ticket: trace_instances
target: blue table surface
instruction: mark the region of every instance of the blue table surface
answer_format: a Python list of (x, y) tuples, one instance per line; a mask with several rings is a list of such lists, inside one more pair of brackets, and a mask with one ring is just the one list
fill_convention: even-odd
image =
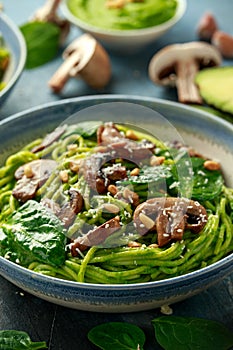
[[(109, 53), (112, 64), (112, 78), (110, 83), (107, 87), (100, 91), (93, 90), (80, 80), (70, 80), (61, 94), (57, 95), (52, 93), (47, 83), (62, 61), (60, 56), (44, 66), (30, 70), (25, 70), (9, 98), (0, 109), (0, 119), (5, 118), (23, 110), (42, 104), (72, 97), (99, 94), (127, 94), (153, 97), (177, 101), (176, 90), (156, 86), (149, 80), (147, 71), (149, 62), (154, 53), (168, 44), (185, 42), (197, 40), (196, 29), (199, 19), (207, 10), (215, 14), (220, 28), (233, 35), (233, 24), (232, 20), (233, 0), (187, 0), (187, 10), (183, 18), (167, 34), (138, 54), (125, 56)], [(120, 321), (131, 322), (140, 326), (145, 332), (147, 339), (145, 350), (161, 349), (155, 341), (154, 334), (150, 321), (161, 314), (161, 310), (157, 309), (143, 312), (114, 314), (102, 314), (73, 310), (46, 302), (22, 291), (9, 282), (0, 277), (0, 329), (14, 329), (23, 330), (29, 333), (33, 340), (46, 340), (49, 350), (86, 350), (95, 348), (87, 339), (87, 332), (94, 326), (101, 323), (111, 321)], [(179, 316), (189, 316), (206, 318), (220, 321), (233, 331), (233, 274), (200, 294), (183, 301), (172, 305), (173, 314)], [(5, 13), (19, 25), (25, 23), (33, 12), (45, 2), (42, 0), (2, 0)], [(72, 28), (68, 42), (79, 36), (81, 32), (76, 28)], [(223, 65), (233, 65), (233, 60), (223, 61)]]

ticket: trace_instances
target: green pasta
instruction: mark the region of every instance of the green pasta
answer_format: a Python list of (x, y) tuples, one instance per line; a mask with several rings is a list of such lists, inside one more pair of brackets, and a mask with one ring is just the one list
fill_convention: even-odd
[[(124, 125), (116, 125), (112, 123), (87, 122), (74, 125), (66, 125), (41, 139), (34, 140), (17, 153), (10, 155), (0, 170), (0, 255), (31, 270), (45, 275), (78, 282), (104, 284), (118, 284), (141, 283), (175, 277), (200, 269), (217, 261), (233, 252), (233, 190), (225, 184), (220, 166), (215, 161), (214, 168), (208, 167), (208, 161), (204, 157), (196, 156), (187, 145), (164, 144), (153, 136)], [(48, 209), (46, 223), (44, 221), (44, 206)], [(53, 234), (45, 228), (47, 224), (54, 228)], [(63, 252), (59, 259), (55, 259), (58, 250)], [(35, 244), (35, 235), (43, 240)], [(27, 225), (27, 217), (33, 221), (32, 225)], [(182, 179), (182, 168), (185, 174)], [(23, 254), (29, 256), (22, 259)], [(50, 241), (47, 233), (51, 234)], [(31, 239), (34, 245), (32, 250)]]
[(8, 49), (5, 44), (4, 40), (0, 35), (0, 92), (6, 85), (6, 81), (4, 81), (6, 71), (8, 68), (10, 61), (10, 53)]

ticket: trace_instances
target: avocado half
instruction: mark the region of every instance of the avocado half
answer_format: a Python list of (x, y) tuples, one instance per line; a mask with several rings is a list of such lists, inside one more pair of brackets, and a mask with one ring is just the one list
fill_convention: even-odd
[(225, 67), (214, 67), (201, 70), (196, 76), (195, 81), (199, 88), (200, 94), (205, 102), (209, 105), (213, 106), (221, 111), (233, 114), (233, 66)]

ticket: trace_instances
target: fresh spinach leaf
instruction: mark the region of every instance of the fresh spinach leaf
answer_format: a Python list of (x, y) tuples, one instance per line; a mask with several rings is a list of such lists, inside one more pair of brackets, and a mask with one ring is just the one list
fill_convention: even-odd
[(75, 134), (83, 136), (84, 138), (88, 138), (94, 135), (96, 132), (99, 126), (103, 124), (103, 122), (99, 121), (89, 121), (87, 122), (81, 122), (77, 124), (79, 125), (72, 125), (68, 126), (67, 131), (63, 134), (62, 139), (64, 139), (71, 135)]
[(28, 350), (45, 349), (47, 348), (46, 343), (47, 342), (32, 342), (29, 336), (26, 332), (13, 330), (4, 330), (0, 331), (0, 350)]
[[(217, 170), (209, 170), (204, 167), (205, 160), (201, 158), (197, 157), (191, 157), (192, 173), (189, 178), (184, 178), (180, 179), (177, 172), (177, 167), (175, 164), (172, 168), (171, 171), (173, 175), (173, 181), (178, 183), (180, 181), (187, 182), (187, 185), (192, 185), (192, 192), (191, 194), (192, 198), (201, 201), (212, 199), (218, 196), (221, 192), (223, 188), (224, 180), (221, 171)], [(185, 166), (180, 160), (179, 165), (180, 167)], [(173, 190), (175, 195), (177, 190), (174, 186)], [(172, 182), (169, 187), (172, 188)]]
[(166, 350), (172, 350), (176, 349), (183, 350), (198, 350), (202, 349), (209, 350), (229, 350), (233, 345), (233, 333), (228, 330), (224, 325), (219, 322), (200, 318), (169, 316), (162, 316), (153, 320), (152, 323), (154, 327), (156, 339), (161, 346)]
[(1, 226), (0, 231), (0, 251), (1, 255), (7, 254), (10, 259), (25, 266), (36, 260), (41, 262), (50, 264), (54, 266), (59, 266), (63, 264), (65, 260), (65, 250), (66, 238), (64, 234), (65, 232), (61, 222), (52, 212), (36, 201), (30, 200), (16, 210), (12, 215), (8, 221)]
[(171, 177), (170, 167), (168, 166), (161, 165), (159, 166), (143, 166), (140, 170), (140, 171), (139, 175), (135, 176), (131, 176), (129, 175), (127, 179), (120, 182), (118, 183), (127, 184), (137, 185), (148, 184), (158, 182), (164, 182), (166, 179)]
[(142, 350), (145, 342), (145, 335), (143, 331), (138, 327), (132, 324), (123, 322), (110, 322), (108, 323), (101, 324), (91, 329), (88, 334), (88, 338), (90, 341), (101, 349), (106, 350)]
[(57, 55), (59, 47), (60, 29), (56, 24), (49, 22), (40, 22), (34, 21), (26, 23), (20, 27), (20, 29), (25, 39), (26, 44), (27, 48), (27, 56), (26, 63), (25, 67), (29, 69), (35, 68), (44, 64), (50, 61)]
[(193, 169), (193, 191), (192, 198), (199, 200), (204, 200), (213, 199), (221, 193), (223, 186), (224, 181), (221, 172), (217, 170), (207, 170), (204, 166), (205, 160), (201, 158), (195, 157), (191, 158)]

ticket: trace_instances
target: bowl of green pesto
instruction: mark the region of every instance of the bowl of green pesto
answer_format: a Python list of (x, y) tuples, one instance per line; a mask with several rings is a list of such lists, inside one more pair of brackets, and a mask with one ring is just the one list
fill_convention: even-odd
[(11, 92), (21, 75), (24, 68), (25, 63), (26, 59), (26, 45), (23, 36), (21, 32), (15, 23), (5, 14), (0, 12), (0, 106), (7, 99)]
[(94, 35), (98, 39), (99, 39), (110, 48), (121, 50), (126, 50), (138, 49), (152, 42), (156, 39), (160, 37), (170, 29), (180, 20), (184, 13), (186, 8), (186, 0), (143, 0), (139, 1), (117, 0), (99, 0), (95, 1), (87, 0), (63, 0), (62, 5), (62, 10), (67, 19), (82, 30)]

